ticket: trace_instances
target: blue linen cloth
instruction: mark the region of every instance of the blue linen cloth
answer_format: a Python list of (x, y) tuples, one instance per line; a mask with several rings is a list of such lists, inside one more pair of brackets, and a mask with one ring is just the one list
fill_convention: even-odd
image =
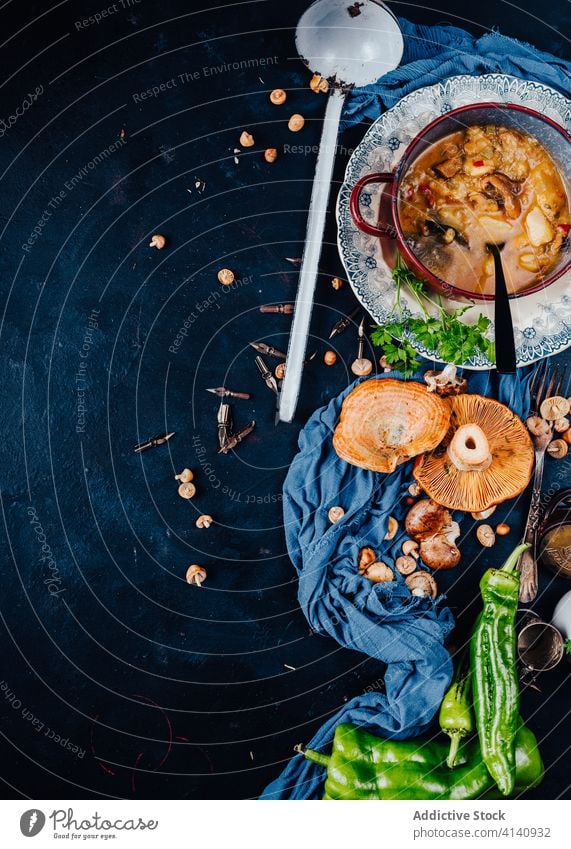
[(437, 83), (451, 76), (465, 74), (477, 76), (490, 73), (510, 74), (549, 85), (570, 96), (571, 92), (571, 63), (496, 32), (489, 32), (478, 38), (459, 28), (445, 25), (427, 26), (412, 23), (400, 17), (399, 24), (403, 35), (405, 48), (400, 66), (372, 85), (353, 90), (346, 101), (340, 126), (343, 130), (366, 118), (374, 120), (386, 109), (393, 107), (403, 96), (416, 89)]
[[(369, 544), (381, 559), (392, 565), (406, 535), (401, 526), (406, 510), (402, 500), (412, 479), (412, 460), (400, 466), (390, 475), (375, 473), (351, 465), (337, 456), (332, 445), (332, 436), (344, 398), (359, 381), (354, 382), (326, 406), (314, 412), (299, 436), (299, 452), (293, 461), (284, 484), (284, 524), (288, 551), (299, 576), (299, 603), (313, 630), (332, 636), (340, 645), (361, 651), (387, 664), (384, 680), (385, 692), (372, 691), (355, 697), (321, 727), (309, 744), (311, 749), (328, 750), (338, 723), (351, 722), (381, 736), (398, 739), (419, 736), (428, 728), (452, 679), (452, 664), (444, 643), (455, 623), (450, 610), (439, 600), (411, 596), (400, 573), (392, 583), (373, 584), (356, 573), (358, 549)], [(321, 799), (326, 771), (298, 754), (262, 795), (261, 799)], [(468, 391), (495, 396), (522, 417), (528, 405), (528, 377), (520, 370), (517, 375), (501, 376), (488, 372), (470, 373)], [(398, 534), (389, 542), (384, 541), (389, 514), (401, 520)], [(330, 506), (342, 505), (346, 511), (342, 519), (332, 526), (327, 516)], [(419, 380), (428, 363), (417, 376)]]
[[(390, 564), (403, 540), (402, 531), (391, 543), (384, 542), (388, 516), (403, 517), (402, 497), (412, 479), (412, 463), (406, 463), (389, 476), (358, 469), (337, 458), (330, 441), (342, 402), (352, 385), (326, 407), (315, 412), (300, 435), (298, 452), (284, 484), (284, 514), (286, 539), (290, 556), (299, 576), (299, 602), (312, 628), (334, 638), (343, 646), (359, 650), (386, 663), (385, 692), (372, 691), (355, 697), (323, 725), (308, 745), (315, 750), (329, 750), (337, 724), (349, 721), (383, 737), (406, 738), (421, 735), (429, 726), (451, 679), (451, 662), (444, 645), (454, 623), (451, 612), (441, 602), (411, 597), (400, 575), (394, 583), (372, 585), (354, 573), (359, 546), (368, 544)], [(409, 92), (459, 74), (505, 73), (542, 82), (571, 96), (571, 63), (493, 31), (477, 38), (454, 26), (422, 26), (399, 18), (406, 47), (400, 67), (372, 85), (354, 90), (347, 100), (342, 117), (341, 130), (356, 124), (365, 118), (375, 119)], [(321, 799), (325, 770), (297, 755), (263, 793), (261, 799)], [(516, 376), (498, 376), (492, 372), (469, 374), (469, 391), (496, 397), (522, 417), (527, 409), (529, 376), (520, 369)], [(347, 510), (341, 522), (331, 526), (327, 518), (328, 508), (340, 504)]]

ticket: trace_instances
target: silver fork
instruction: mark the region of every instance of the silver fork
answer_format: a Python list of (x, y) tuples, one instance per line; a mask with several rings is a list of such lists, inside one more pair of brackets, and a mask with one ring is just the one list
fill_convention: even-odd
[[(531, 544), (531, 548), (522, 555), (518, 564), (521, 574), (519, 599), (523, 603), (529, 603), (536, 598), (538, 589), (537, 563), (535, 557), (535, 544), (537, 528), (539, 524), (541, 508), (540, 501), (546, 449), (553, 435), (553, 422), (541, 435), (532, 437), (535, 451), (535, 467), (531, 500), (523, 540)], [(548, 397), (559, 394), (566, 377), (566, 367), (550, 368), (544, 359), (537, 369), (530, 385), (530, 415), (538, 415), (543, 400)]]

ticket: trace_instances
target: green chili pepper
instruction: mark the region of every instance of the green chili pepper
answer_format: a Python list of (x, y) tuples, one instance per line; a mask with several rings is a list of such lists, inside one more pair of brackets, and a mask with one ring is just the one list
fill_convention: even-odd
[(483, 609), (476, 623), (471, 640), (472, 681), (476, 722), (483, 760), (502, 794), (506, 796), (512, 794), (515, 784), (515, 737), (518, 723), (519, 707), (519, 685), (517, 672), (515, 623), (519, 591), (519, 574), (515, 567), (522, 553), (529, 548), (529, 544), (520, 544), (510, 555), (501, 569), (487, 569), (480, 582)]
[[(341, 724), (336, 728), (331, 755), (299, 747), (307, 759), (327, 768), (323, 799), (329, 800), (379, 800), (407, 799), (424, 800), (462, 800), (480, 798), (498, 798), (497, 789), (481, 757), (477, 739), (465, 746), (459, 759), (462, 763), (452, 771), (445, 764), (449, 743), (436, 740), (424, 741), (420, 740), (398, 741), (381, 739), (350, 724)], [(521, 791), (537, 785), (543, 776), (543, 766), (534, 734), (522, 725), (516, 734), (516, 790)]]
[(447, 764), (450, 769), (455, 766), (461, 739), (473, 731), (473, 718), (471, 698), (471, 681), (470, 654), (469, 650), (465, 650), (458, 665), (454, 681), (445, 695), (440, 708), (439, 719), (440, 727), (451, 739), (449, 753), (447, 759)]

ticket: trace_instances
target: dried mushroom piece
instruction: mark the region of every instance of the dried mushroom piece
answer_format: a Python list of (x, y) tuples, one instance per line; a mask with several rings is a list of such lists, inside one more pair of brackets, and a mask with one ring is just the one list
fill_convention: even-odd
[(371, 379), (358, 385), (344, 400), (339, 421), (333, 436), (333, 445), (338, 456), (355, 466), (379, 472), (390, 473), (401, 463), (421, 453), (435, 448), (445, 436), (449, 425), (450, 409), (448, 402), (431, 393), (420, 383), (387, 378), (383, 379)]
[(424, 378), (429, 392), (436, 392), (439, 396), (444, 397), (461, 394), (465, 392), (467, 388), (467, 380), (457, 376), (457, 369), (455, 365), (449, 364), (442, 371), (430, 370), (424, 373)]
[(479, 514), (493, 506), (521, 494), (530, 480), (534, 459), (533, 445), (527, 429), (519, 418), (504, 405), (492, 399), (474, 394), (466, 394), (451, 399), (452, 410), (450, 430), (442, 444), (448, 449), (456, 432), (465, 425), (477, 425), (486, 438), (492, 460), (488, 467), (477, 471), (468, 471), (457, 466), (447, 451), (440, 450), (427, 453), (415, 460), (414, 475), (424, 490), (434, 501), (452, 510), (460, 510)]

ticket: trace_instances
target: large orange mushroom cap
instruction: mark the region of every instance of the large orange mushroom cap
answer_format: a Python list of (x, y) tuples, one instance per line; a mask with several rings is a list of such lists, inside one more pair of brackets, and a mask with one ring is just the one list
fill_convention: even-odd
[(419, 383), (386, 378), (368, 380), (358, 385), (344, 400), (339, 421), (333, 436), (333, 445), (336, 453), (350, 464), (373, 471), (388, 473), (394, 471), (399, 464), (437, 446), (447, 433), (450, 417), (450, 402), (427, 391), (427, 387)]
[[(523, 422), (507, 407), (499, 402), (477, 394), (466, 394), (453, 398), (450, 428), (443, 442), (434, 450), (415, 460), (414, 476), (427, 495), (439, 504), (449, 509), (473, 512), (482, 512), (495, 505), (521, 494), (529, 482), (533, 470), (534, 452), (531, 438)], [(487, 442), (491, 462), (481, 463), (472, 470), (466, 470), (470, 465), (456, 464), (457, 449), (450, 450), (450, 445), (460, 429), (467, 434), (467, 448), (475, 448), (479, 432)], [(473, 431), (473, 440), (470, 446), (470, 435)]]

